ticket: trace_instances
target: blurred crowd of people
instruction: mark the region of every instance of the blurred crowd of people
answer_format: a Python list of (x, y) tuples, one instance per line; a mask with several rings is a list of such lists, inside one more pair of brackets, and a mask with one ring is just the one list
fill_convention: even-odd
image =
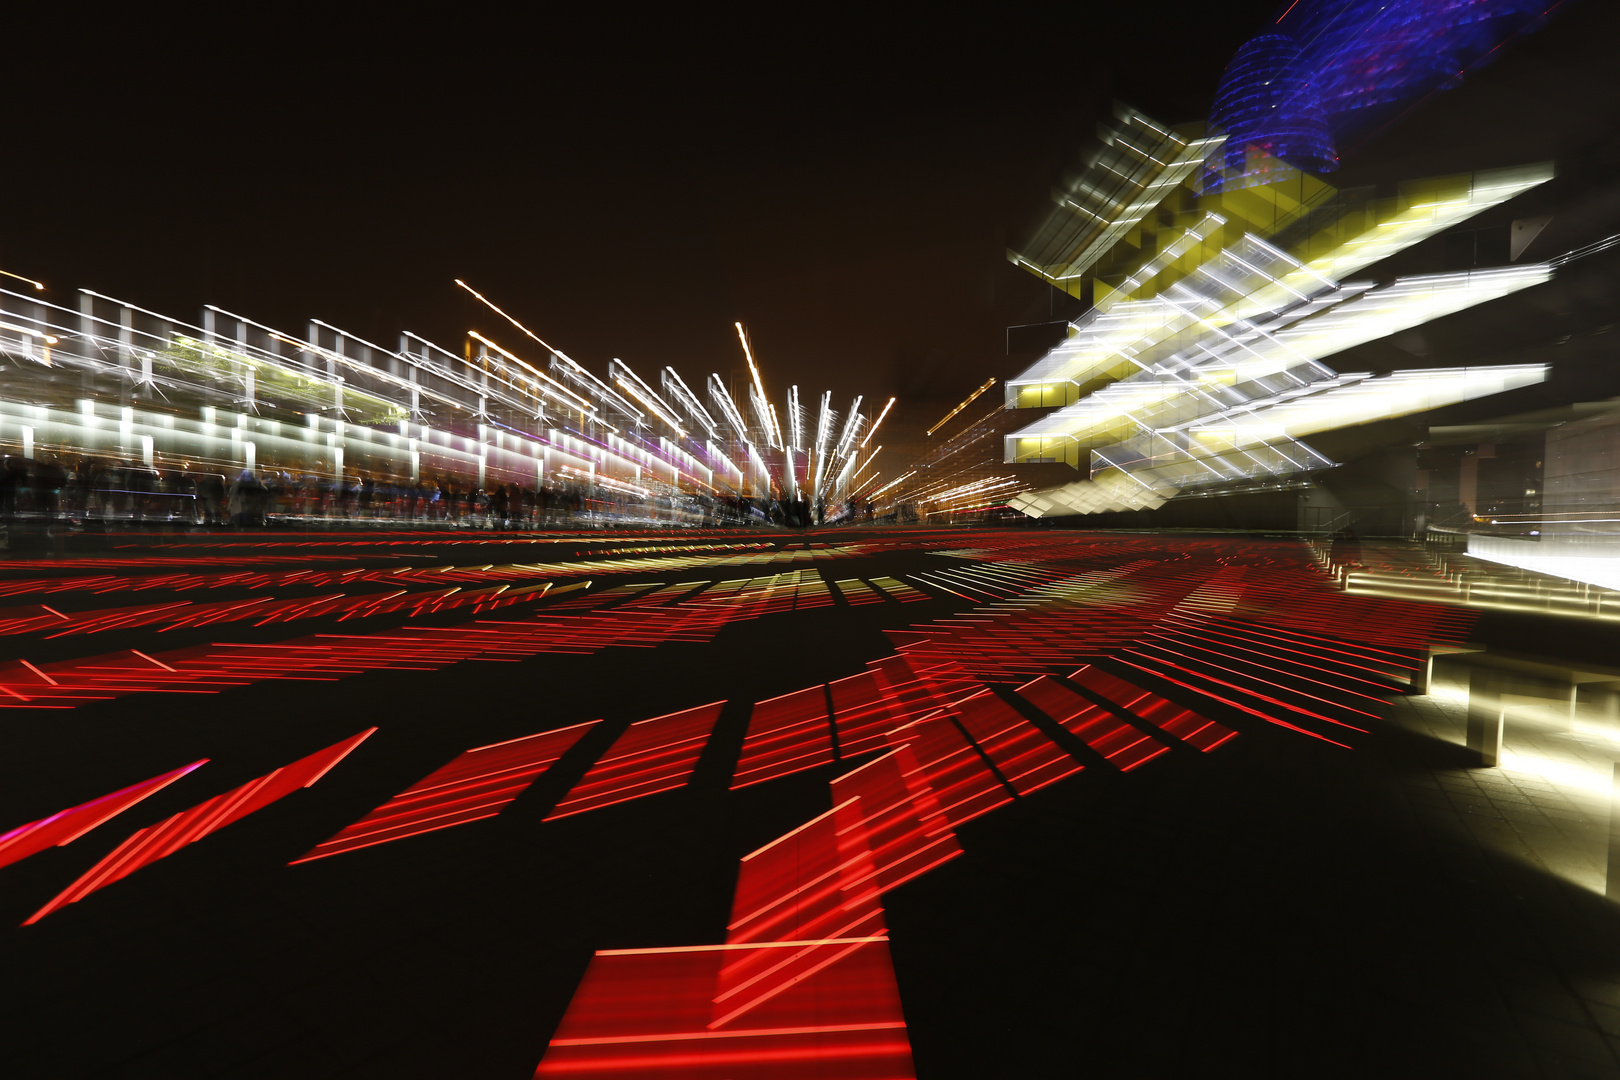
[(412, 481), (357, 472), (339, 478), (274, 470), (241, 469), (232, 474), (204, 468), (162, 468), (88, 456), (73, 459), (41, 454), (34, 460), (11, 454), (0, 465), (0, 517), (7, 520), (163, 522), (199, 526), (256, 526), (278, 521), (323, 520), (438, 523), (449, 526), (500, 529), (534, 528), (574, 521), (591, 521), (706, 526), (773, 524), (793, 528), (876, 520), (871, 502), (839, 503), (679, 494), (642, 494), (571, 478), (532, 487), (503, 482), (482, 486), (461, 477), (439, 476)]

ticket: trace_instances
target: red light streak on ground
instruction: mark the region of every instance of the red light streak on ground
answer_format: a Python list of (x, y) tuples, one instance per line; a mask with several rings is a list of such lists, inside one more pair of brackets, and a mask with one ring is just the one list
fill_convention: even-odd
[(840, 755), (846, 758), (886, 746), (885, 732), (901, 720), (895, 714), (876, 673), (868, 671), (857, 675), (834, 681), (828, 684), (832, 698)]
[(88, 633), (166, 623), (166, 629), (261, 617), (262, 622), (286, 621), (292, 618), (331, 615), (344, 618), (407, 610), (412, 614), (496, 600), (496, 606), (541, 598), (551, 586), (549, 582), (516, 589), (504, 584), (469, 591), (458, 585), (437, 591), (409, 593), (399, 590), (348, 597), (343, 593), (283, 600), (267, 597), (209, 603), (178, 601), (161, 604), (83, 611), (57, 616), (45, 625), (21, 618), (0, 623), (0, 634), (27, 633), (42, 630), (54, 631), (49, 637)]
[(892, 577), (882, 576), (869, 579), (867, 583), (873, 588), (884, 592), (900, 602), (915, 602), (928, 600), (930, 597), (909, 585)]
[(62, 708), (137, 692), (211, 692), (264, 679), (334, 679), (371, 670), (429, 670), (470, 659), (515, 660), (542, 654), (590, 654), (608, 647), (654, 647), (669, 641), (708, 642), (728, 623), (756, 617), (774, 589), (754, 588), (748, 601), (710, 605), (685, 604), (553, 617), (550, 609), (527, 620), (473, 623), (443, 628), (408, 627), (398, 632), (366, 635), (317, 635), (269, 645), (219, 643), (150, 655), (137, 651), (0, 670), (0, 707)]
[(202, 759), (171, 771), (0, 834), (0, 866), (8, 865), (52, 846), (62, 846), (102, 824), (206, 763), (208, 759)]
[(956, 718), (994, 764), (1018, 794), (1025, 795), (1083, 770), (1083, 765), (994, 693), (987, 690), (956, 703)]
[(378, 728), (371, 728), (135, 833), (63, 891), (23, 922), (27, 926), (62, 908), (270, 804), (299, 789), (315, 783)]
[(947, 704), (950, 694), (976, 691), (982, 687), (958, 666), (902, 654), (869, 662), (868, 667), (882, 688), (892, 714), (898, 720), (908, 720), (928, 714)]
[[(722, 565), (747, 561), (766, 544), (757, 543), (651, 545), (581, 553), (585, 555), (630, 555), (621, 559), (579, 559), (571, 562), (490, 564), (475, 566), (437, 565), (432, 566), (346, 567), (276, 571), (237, 571), (225, 573), (181, 573), (30, 578), (0, 581), (0, 596), (59, 593), (96, 593), (162, 591), (186, 592), (220, 588), (247, 590), (299, 587), (352, 586), (359, 583), (402, 584), (517, 584), (541, 578), (570, 577)], [(21, 632), (6, 628), (11, 620), (38, 620), (41, 606), (0, 610), (0, 632)], [(284, 562), (328, 562), (334, 557), (306, 556), (259, 556), (253, 561)], [(115, 560), (117, 566), (151, 570), (152, 560)], [(83, 568), (81, 560), (53, 560), (48, 564), (53, 568)], [(686, 553), (686, 557), (648, 559), (648, 553)], [(766, 553), (768, 561), (781, 561), (783, 554), (774, 550)], [(827, 552), (818, 557), (840, 557), (851, 552)], [(816, 557), (788, 555), (788, 561)], [(190, 560), (170, 559), (180, 565), (190, 565)], [(90, 560), (98, 565), (108, 560)]]
[[(1226, 635), (1202, 629), (1196, 632), (1155, 633), (1144, 638), (1142, 648), (1159, 648), (1208, 665), (1234, 677), (1244, 677), (1279, 691), (1312, 698), (1322, 707), (1373, 718), (1378, 717), (1378, 712), (1352, 706), (1340, 698), (1351, 697), (1374, 710), (1379, 709), (1392, 688), (1344, 670), (1346, 666), (1319, 656), (1309, 663), (1294, 659), (1279, 652), (1271, 654), (1250, 648)], [(1318, 691), (1331, 692), (1335, 697), (1321, 697)], [(1370, 695), (1367, 690), (1378, 691), (1378, 696)]]
[(1246, 589), (1245, 599), (1260, 608), (1248, 617), (1275, 628), (1297, 630), (1346, 641), (1392, 649), (1425, 649), (1431, 645), (1460, 645), (1479, 615), (1475, 610), (1419, 602), (1348, 595), (1331, 587), (1321, 574), (1307, 568), (1293, 575), (1269, 574)]
[(131, 649), (130, 652), (136, 656), (146, 661), (167, 672), (173, 673), (177, 670), (166, 663), (156, 659), (138, 649)]
[(888, 746), (887, 731), (949, 704), (949, 694), (973, 692), (982, 686), (951, 660), (909, 653), (868, 663), (869, 671), (829, 683), (840, 756), (846, 758)]
[[(877, 870), (864, 828), (859, 799), (854, 797), (742, 859), (727, 934), (727, 943), (800, 941), (824, 937), (872, 937), (886, 934), (880, 892), (874, 883)], [(813, 951), (779, 950), (741, 954), (722, 968), (715, 992), (715, 1001), (728, 1011), (781, 987), (803, 973), (801, 964)]]
[(931, 655), (924, 651), (912, 652), (909, 643), (890, 633), (900, 655), (873, 663), (873, 667), (888, 674), (891, 679), (903, 680), (902, 670), (931, 688), (933, 700), (952, 702), (968, 697), (984, 689), (986, 685), (961, 665), (949, 659)]
[[(965, 819), (1010, 799), (1003, 787), (965, 739), (952, 726), (955, 742), (923, 738), (927, 768), (909, 743), (831, 782), (835, 808), (742, 859), (728, 932), (728, 942), (781, 940), (825, 936), (868, 936), (884, 933), (880, 895), (962, 854), (944, 804), (929, 779), (929, 771), (954, 782)], [(718, 1027), (761, 1005), (813, 974), (828, 958), (807, 947), (779, 952), (742, 955), (722, 968), (715, 1003), (719, 1011), (709, 1026)], [(992, 800), (982, 799), (980, 790), (993, 790)], [(949, 720), (922, 721), (923, 726)]]
[[(914, 1076), (899, 995), (885, 940), (863, 939), (597, 952), (536, 1074), (537, 1078), (583, 1076), (602, 1078), (732, 1078), (736, 1080), (899, 1080)], [(814, 961), (801, 979), (716, 1031), (714, 1000), (722, 969), (755, 954), (783, 949), (808, 952)]]
[(806, 610), (832, 606), (834, 603), (828, 583), (818, 576), (802, 581), (796, 596), (795, 610)]
[(0, 634), (22, 634), (59, 625), (67, 617), (44, 605), (30, 605), (0, 609)]
[[(1170, 648), (1161, 637), (1143, 641), (1132, 653), (1161, 659), (1166, 656), (1176, 658), (1163, 662), (1184, 672), (1275, 706), (1289, 713), (1307, 716), (1356, 731), (1366, 730), (1354, 724), (1272, 696), (1257, 688), (1264, 687), (1311, 701), (1317, 707), (1376, 719), (1378, 714), (1349, 706), (1327, 698), (1253, 674), (1254, 665), (1233, 665), (1209, 661), (1206, 651), (1179, 640), (1175, 642), (1180, 648)], [(1227, 679), (1245, 679), (1247, 684), (1229, 681)], [(1211, 671), (1221, 672), (1219, 677)]]
[[(1348, 676), (1351, 671), (1359, 671), (1371, 676), (1407, 679), (1422, 666), (1415, 650), (1394, 651), (1365, 645), (1350, 646), (1343, 642), (1290, 630), (1275, 630), (1260, 624), (1243, 623), (1230, 619), (1184, 619), (1173, 617), (1165, 620), (1164, 629), (1178, 629), (1220, 636), (1223, 640), (1262, 647), (1267, 654), (1289, 659), (1296, 657)], [(1388, 691), (1378, 680), (1352, 676), (1372, 687)]]
[[(957, 548), (937, 553), (966, 558), (1018, 558), (1038, 565), (984, 565), (929, 572), (928, 583), (966, 598), (968, 593), (1010, 598), (979, 609), (979, 615), (946, 619), (913, 628), (931, 639), (925, 651), (958, 660), (981, 678), (998, 681), (1026, 680), (1087, 655), (1108, 654), (1128, 646), (1160, 625), (1186, 625), (1188, 613), (1207, 619), (1231, 611), (1242, 616), (1218, 620), (1225, 626), (1260, 624), (1279, 632), (1317, 634), (1378, 649), (1413, 651), (1462, 639), (1476, 615), (1436, 605), (1349, 596), (1334, 588), (1307, 551), (1298, 544), (1269, 541), (1188, 541), (1174, 558), (1162, 558), (1162, 548), (1150, 540), (1065, 541), (974, 535), (951, 538)], [(1043, 579), (1028, 575), (1043, 574), (1047, 592), (1030, 596)], [(1085, 589), (1082, 603), (1064, 596)]]
[[(1188, 682), (1166, 672), (1165, 668), (1186, 673), (1184, 669), (1147, 655), (1128, 651), (1126, 656), (1119, 657), (1120, 662), (1188, 690), (1217, 701), (1268, 722), (1320, 740), (1349, 749), (1349, 744), (1342, 743), (1216, 693)], [(1132, 658), (1147, 661), (1148, 665), (1134, 662)]]
[(1151, 691), (1139, 687), (1091, 665), (1087, 665), (1070, 674), (1070, 680), (1180, 740), (1204, 752), (1213, 750), (1236, 736), (1237, 732), (1186, 709)]
[(633, 723), (545, 819), (552, 820), (680, 787), (688, 781), (723, 706), (723, 701)]
[(875, 888), (884, 892), (962, 853), (936, 793), (929, 787), (913, 752), (902, 746), (830, 782), (835, 807), (858, 798), (859, 827), (871, 852), (874, 869), (870, 880)]
[(735, 789), (813, 768), (834, 760), (827, 700), (821, 683), (805, 689), (755, 703), (731, 787)]
[(495, 816), (547, 770), (599, 721), (593, 721), (468, 750), (289, 865), (306, 862)]
[(33, 664), (26, 660), (19, 659), (18, 663), (36, 675), (48, 685), (59, 685), (56, 680)]
[(926, 785), (938, 800), (943, 816), (955, 827), (1012, 801), (1012, 795), (988, 765), (982, 755), (949, 715), (943, 712), (908, 723), (886, 734), (891, 745), (907, 747), (916, 770), (905, 777), (914, 791)]
[(1018, 688), (1018, 693), (1123, 771), (1129, 771), (1168, 751), (1169, 747), (1125, 722), (1048, 676), (1042, 677)]

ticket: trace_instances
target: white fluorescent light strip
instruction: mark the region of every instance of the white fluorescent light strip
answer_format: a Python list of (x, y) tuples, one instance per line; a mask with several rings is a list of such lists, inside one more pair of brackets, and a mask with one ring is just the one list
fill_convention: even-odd
[[(1198, 370), (1230, 370), (1240, 378), (1283, 371), (1308, 362), (1324, 373), (1332, 370), (1316, 364), (1317, 359), (1548, 280), (1551, 268), (1542, 264), (1462, 274), (1430, 275), (1399, 280), (1384, 289), (1363, 292), (1339, 306), (1278, 331), (1265, 352), (1245, 344), (1243, 348), (1255, 358), (1252, 364), (1212, 361), (1189, 365)], [(1008, 438), (1065, 436), (1081, 441), (1096, 434), (1134, 405), (1170, 396), (1162, 389), (1130, 391), (1127, 387), (1163, 386), (1144, 375), (1120, 381), (1016, 432)], [(1230, 336), (1217, 328), (1216, 336)]]

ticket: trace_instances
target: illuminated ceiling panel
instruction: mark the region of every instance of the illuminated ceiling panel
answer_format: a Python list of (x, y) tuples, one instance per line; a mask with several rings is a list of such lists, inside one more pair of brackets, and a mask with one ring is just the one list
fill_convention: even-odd
[[(1066, 381), (1079, 385), (1100, 377), (1121, 378), (1133, 371), (1145, 370), (1217, 328), (1266, 315), (1277, 315), (1306, 301), (1306, 294), (1281, 286), (1282, 278), (1299, 273), (1299, 262), (1255, 237), (1245, 236), (1229, 250), (1221, 251), (1185, 280), (1152, 299), (1122, 301), (1094, 308), (1072, 326), (1070, 337), (1016, 378), (1008, 381), (1010, 403), (1016, 402), (1016, 387)], [(1318, 281), (1311, 292), (1337, 287), (1333, 281)]]
[(1430, 181), (1405, 186), (1402, 200), (1393, 213), (1381, 214), (1373, 226), (1320, 253), (1306, 252), (1306, 267), (1296, 280), (1299, 286), (1305, 286), (1318, 275), (1342, 279), (1457, 224), (1553, 179), (1554, 169), (1550, 162), (1509, 168), (1481, 170), (1457, 179)]
[(1066, 193), (1053, 193), (1059, 206), (1022, 252), (1009, 252), (1010, 259), (1050, 281), (1079, 279), (1173, 190), (1191, 177), (1223, 142), (1221, 137), (1195, 137), (1169, 131), (1135, 111), (1121, 110), (1119, 126), (1103, 132), (1105, 145)]
[(1305, 435), (1419, 412), (1540, 383), (1551, 369), (1545, 365), (1504, 366), (1404, 371), (1377, 378), (1364, 375), (1340, 376), (1329, 385), (1256, 405), (1241, 412), (1230, 411), (1092, 451), (1093, 478), (1042, 491), (1025, 492), (1007, 501), (1008, 505), (1031, 517), (1061, 516), (1155, 507), (1185, 489), (1237, 481), (1298, 475), (1330, 466), (1334, 463), (1300, 440)]
[[(1552, 166), (1544, 164), (1477, 172), (1467, 177), (1408, 184), (1400, 200), (1380, 211), (1340, 218), (1303, 241), (1298, 257), (1252, 235), (1244, 235), (1159, 296), (1144, 300), (1105, 299), (1071, 326), (1071, 336), (1007, 384), (1009, 405), (1017, 406), (1019, 388), (1065, 381), (1080, 385), (1099, 378), (1118, 379), (1147, 368), (1171, 352), (1189, 345), (1185, 335), (1252, 329), (1251, 323), (1277, 320), (1272, 330), (1320, 312), (1311, 307), (1330, 306), (1350, 298), (1344, 290), (1366, 290), (1368, 285), (1340, 285), (1346, 277), (1552, 178)], [(1519, 281), (1517, 274), (1547, 273), (1543, 267), (1478, 272), (1481, 283), (1466, 288), (1486, 290), (1488, 280), (1511, 290), (1537, 281)], [(1138, 273), (1143, 283), (1156, 272), (1152, 261)], [(1409, 284), (1409, 288), (1439, 287), (1445, 279), (1435, 278), (1431, 285)], [(1133, 277), (1121, 292), (1135, 291), (1141, 283)], [(1435, 318), (1447, 311), (1438, 310), (1417, 321)]]
[(1430, 275), (1401, 279), (1380, 290), (1357, 284), (1330, 293), (1342, 302), (1302, 304), (1270, 324), (1251, 324), (1231, 330), (1213, 325), (1199, 339), (1150, 370), (1113, 384), (1006, 436), (1009, 457), (1018, 453), (1018, 440), (1067, 438), (1083, 445), (1103, 439), (1118, 443), (1122, 424), (1141, 436), (1233, 410), (1253, 411), (1288, 396), (1359, 377), (1337, 376), (1317, 361), (1339, 352), (1548, 280), (1551, 268), (1544, 264), (1455, 274)]
[(1549, 365), (1533, 364), (1465, 368), (1410, 370), (1367, 379), (1256, 410), (1253, 417), (1219, 422), (1232, 432), (1236, 444), (1260, 443), (1281, 433), (1294, 437), (1425, 411), (1460, 402), (1541, 383), (1551, 371)]

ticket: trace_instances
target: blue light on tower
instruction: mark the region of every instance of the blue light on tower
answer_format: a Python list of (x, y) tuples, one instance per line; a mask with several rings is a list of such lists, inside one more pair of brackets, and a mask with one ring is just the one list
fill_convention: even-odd
[(1372, 133), (1429, 94), (1457, 85), (1467, 72), (1489, 61), (1504, 42), (1539, 28), (1560, 0), (1293, 0), (1275, 20), (1272, 30), (1242, 45), (1223, 74), (1210, 121), (1229, 135), (1224, 157), (1206, 174), (1206, 189), (1214, 191), (1268, 182), (1280, 159), (1308, 171), (1323, 172), (1337, 168), (1336, 146), (1348, 146)]
[(1298, 43), (1304, 68), (1313, 75), (1329, 126), (1341, 143), (1364, 135), (1426, 95), (1459, 84), (1467, 71), (1484, 63), (1503, 42), (1541, 26), (1546, 11), (1559, 5), (1553, 0), (1303, 0), (1278, 19), (1278, 28)]
[(1278, 33), (1256, 37), (1241, 47), (1223, 73), (1210, 122), (1228, 134), (1223, 157), (1227, 175), (1211, 172), (1205, 189), (1213, 191), (1268, 182), (1281, 162), (1314, 172), (1327, 172), (1337, 168), (1337, 156), (1317, 92), (1301, 63), (1300, 52), (1291, 39)]

